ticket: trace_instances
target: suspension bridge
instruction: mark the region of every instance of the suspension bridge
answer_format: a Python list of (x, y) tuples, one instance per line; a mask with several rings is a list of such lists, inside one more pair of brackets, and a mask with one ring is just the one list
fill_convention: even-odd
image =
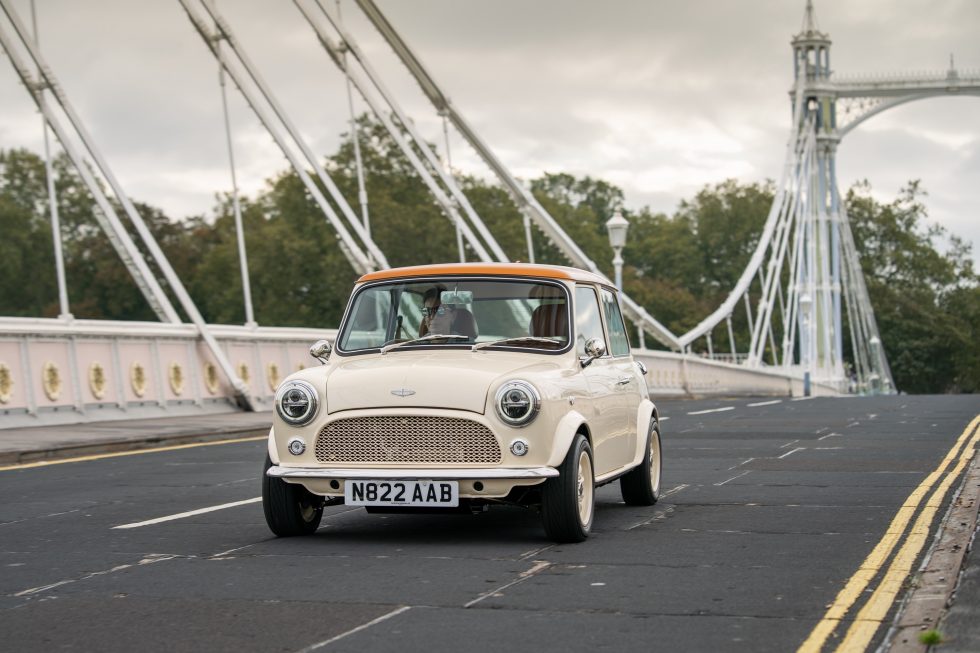
[[(361, 273), (389, 267), (385, 254), (371, 237), (368, 204), (358, 150), (359, 201), (352, 206), (331, 178), (212, 0), (177, 0), (220, 68), (246, 321), (244, 325), (208, 324), (126, 193), (39, 47), (35, 28), (6, 0), (1, 0), (0, 45), (43, 118), (46, 148), (51, 131), (98, 205), (93, 215), (160, 322), (128, 323), (73, 318), (67, 292), (56, 200), (50, 202), (60, 309), (57, 319), (0, 317), (0, 409), (8, 426), (270, 408), (278, 380), (308, 362), (307, 345), (333, 330), (281, 328), (255, 325), (227, 107), (230, 79), (301, 180), (354, 272)], [(624, 312), (637, 331), (637, 357), (648, 364), (653, 395), (875, 394), (896, 392), (861, 270), (860, 261), (836, 179), (836, 151), (843, 137), (873, 115), (910, 101), (948, 95), (980, 95), (980, 72), (955, 70), (909, 76), (844, 76), (830, 68), (830, 37), (818, 29), (811, 1), (807, 2), (801, 31), (791, 39), (794, 72), (790, 94), (792, 124), (774, 200), (749, 263), (723, 303), (687, 333), (675, 334), (629, 296), (623, 295)], [(323, 65), (337, 65), (346, 79), (349, 102), (356, 92), (412, 165), (457, 236), (461, 260), (504, 261), (508, 258), (439, 153), (425, 140), (333, 6), (321, 0), (293, 0), (323, 49)], [(373, 0), (356, 0), (356, 4), (417, 82), (448, 134), (451, 129), (474, 149), (522, 214), (530, 259), (533, 263), (532, 223), (561, 251), (567, 263), (602, 274), (592, 261), (473, 128)], [(743, 312), (751, 333), (749, 342), (736, 342), (732, 319)], [(647, 337), (665, 345), (669, 351), (646, 349)], [(48, 148), (48, 192), (54, 193)], [(131, 225), (140, 243), (131, 238), (125, 224)]]

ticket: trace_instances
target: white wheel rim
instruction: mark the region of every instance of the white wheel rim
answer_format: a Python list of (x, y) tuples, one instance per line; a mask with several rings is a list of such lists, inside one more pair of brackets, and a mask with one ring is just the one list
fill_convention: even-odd
[(660, 484), (661, 466), (660, 462), (661, 456), (659, 437), (658, 439), (656, 432), (651, 432), (649, 440), (650, 454), (650, 472), (651, 486), (655, 495), (659, 492)]
[(312, 504), (305, 504), (301, 502), (299, 504), (300, 511), (300, 515), (304, 522), (309, 523), (314, 517), (316, 509)]
[(591, 459), (587, 452), (584, 449), (580, 454), (578, 464), (577, 493), (580, 522), (583, 526), (587, 526), (590, 522), (593, 508), (593, 496), (594, 488)]

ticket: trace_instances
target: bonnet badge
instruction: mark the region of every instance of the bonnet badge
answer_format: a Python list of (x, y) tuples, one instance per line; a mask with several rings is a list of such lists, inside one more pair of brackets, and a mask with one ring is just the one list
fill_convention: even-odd
[(405, 397), (410, 396), (415, 394), (414, 390), (403, 388), (399, 388), (401, 389), (392, 390), (390, 394), (401, 397)]

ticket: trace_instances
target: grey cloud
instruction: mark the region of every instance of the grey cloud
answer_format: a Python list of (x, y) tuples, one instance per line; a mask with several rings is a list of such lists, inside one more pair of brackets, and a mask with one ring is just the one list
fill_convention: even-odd
[[(527, 177), (545, 170), (621, 178), (629, 204), (672, 213), (680, 199), (736, 170), (750, 182), (779, 176), (789, 123), (790, 39), (800, 28), (804, 0), (561, 2), (557, 0), (470, 2), (454, 0), (377, 0), (383, 10), (477, 130), (506, 163)], [(161, 206), (176, 217), (209, 211), (218, 188), (201, 189), (201, 179), (228, 179), (215, 64), (176, 0), (98, 0), (81, 5), (67, 0), (39, 2), (43, 50), (131, 195)], [(934, 218), (961, 225), (960, 213), (978, 214), (979, 201), (971, 190), (978, 180), (976, 100), (963, 99), (963, 110), (932, 100), (881, 115), (846, 138), (841, 151), (841, 185), (866, 176), (887, 195), (909, 178), (921, 176), (936, 203)], [(819, 27), (833, 38), (832, 64), (839, 73), (945, 68), (953, 51), (960, 66), (980, 69), (980, 3), (970, 0), (863, 0), (815, 0)], [(348, 118), (343, 80), (291, 3), (218, 0), (239, 39), (319, 155), (334, 150)], [(442, 143), (440, 124), (414, 82), (352, 3), (344, 0), (344, 18), (389, 85), (430, 141)], [(236, 92), (229, 89), (242, 187), (252, 190), (287, 165)], [(37, 115), (0, 56), (0, 148), (26, 144), (41, 148)], [(469, 171), (489, 175), (456, 138), (454, 161)], [(675, 173), (677, 186), (668, 190), (643, 184)], [(17, 0), (16, 6), (26, 17), (29, 2)]]

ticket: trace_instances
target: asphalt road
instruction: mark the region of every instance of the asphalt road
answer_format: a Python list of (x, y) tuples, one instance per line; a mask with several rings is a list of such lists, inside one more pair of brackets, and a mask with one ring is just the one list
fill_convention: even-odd
[[(257, 497), (265, 442), (250, 442), (150, 453), (0, 472), (0, 649), (14, 651), (298, 651), (310, 647), (326, 651), (567, 651), (590, 650), (703, 651), (796, 651), (879, 540), (906, 498), (942, 460), (978, 410), (974, 397), (896, 397), (877, 398), (662, 401), (665, 497), (653, 508), (625, 507), (616, 484), (600, 488), (593, 536), (581, 545), (552, 545), (546, 540), (535, 512), (500, 507), (478, 516), (374, 515), (344, 506), (327, 508), (319, 533), (309, 538), (275, 539), (267, 529)], [(179, 514), (240, 501), (233, 506), (187, 516)], [(115, 527), (178, 515), (170, 520), (122, 529)], [(880, 628), (869, 650), (884, 636)]]

